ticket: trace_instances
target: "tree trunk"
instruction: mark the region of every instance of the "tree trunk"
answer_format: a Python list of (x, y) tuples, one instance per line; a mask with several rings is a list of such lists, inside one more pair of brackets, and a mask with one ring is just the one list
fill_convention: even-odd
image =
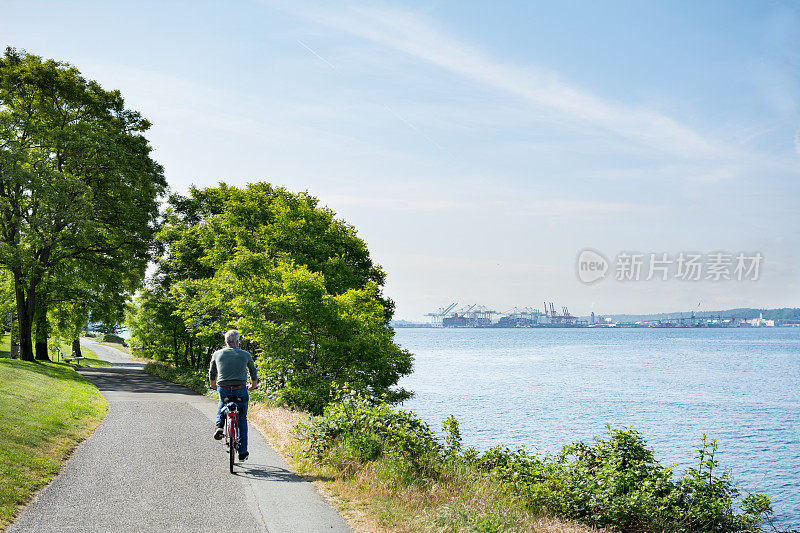
[(173, 351), (172, 358), (173, 362), (177, 364), (178, 360), (178, 342), (177, 325), (173, 325), (173, 330), (172, 334), (173, 340)]
[(16, 311), (12, 312), (11, 327), (10, 351), (11, 357), (15, 359), (20, 357), (19, 334), (19, 325)]
[(48, 328), (46, 298), (38, 298), (39, 302), (35, 309), (34, 315), (36, 324), (35, 347), (35, 360), (49, 361), (48, 348)]
[(30, 291), (27, 298), (26, 297), (21, 274), (14, 271), (15, 281), (15, 290), (16, 298), (19, 335), (20, 359), (27, 361), (34, 361), (33, 346), (31, 340), (31, 335), (33, 320), (33, 314), (35, 299), (33, 291)]
[(82, 356), (81, 351), (81, 347), (78, 336), (72, 341), (72, 357), (80, 357)]
[(190, 368), (196, 369), (197, 365), (195, 364), (195, 360), (193, 350), (193, 340), (191, 335), (187, 335), (186, 358)]
[(20, 305), (17, 306), (23, 308), (18, 311), (19, 333), (19, 339), (20, 359), (26, 361), (34, 361), (33, 345), (31, 341), (32, 323), (32, 313), (27, 313), (25, 304)]

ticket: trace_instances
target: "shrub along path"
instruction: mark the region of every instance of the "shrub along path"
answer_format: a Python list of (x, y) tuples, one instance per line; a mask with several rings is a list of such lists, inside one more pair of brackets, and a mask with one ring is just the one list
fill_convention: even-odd
[(217, 530), (225, 524), (240, 531), (351, 531), (344, 519), (317, 494), (311, 483), (294, 474), (257, 431), (250, 429), (250, 459), (236, 467), (236, 475), (229, 474), (224, 446), (211, 438), (216, 402), (187, 389), (146, 374), (142, 370), (143, 364), (131, 362), (127, 355), (118, 350), (83, 340), (100, 358), (112, 362), (112, 368), (81, 368), (80, 373), (96, 384), (109, 404), (109, 412), (100, 427), (73, 455), (58, 478), (42, 492), (21, 516), (10, 531), (96, 531)]

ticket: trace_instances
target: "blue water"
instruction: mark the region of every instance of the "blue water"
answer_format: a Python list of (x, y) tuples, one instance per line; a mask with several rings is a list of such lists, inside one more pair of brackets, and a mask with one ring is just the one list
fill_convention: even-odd
[(772, 499), (776, 525), (786, 529), (800, 528), (800, 328), (674, 329), (396, 329), (396, 342), (416, 355), (414, 372), (399, 383), (416, 394), (402, 406), (415, 411), (437, 430), (450, 413), (458, 418), (465, 444), (483, 449), (500, 443), (514, 447), (522, 445), (545, 452), (555, 451), (568, 442), (587, 440), (604, 431), (606, 422), (614, 426), (631, 426), (642, 431), (663, 465), (678, 464), (678, 471), (694, 463), (695, 449), (704, 433), (717, 440), (720, 465), (740, 485), (750, 491), (767, 493)]

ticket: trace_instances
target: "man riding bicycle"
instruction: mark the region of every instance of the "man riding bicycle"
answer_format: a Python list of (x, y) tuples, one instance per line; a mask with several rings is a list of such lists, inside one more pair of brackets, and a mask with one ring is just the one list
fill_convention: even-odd
[[(243, 461), (250, 455), (247, 450), (248, 440), (246, 415), (249, 398), (248, 391), (254, 390), (257, 386), (257, 371), (250, 353), (238, 348), (240, 333), (236, 330), (229, 330), (224, 335), (226, 347), (215, 352), (211, 358), (208, 377), (210, 388), (218, 390), (219, 400), (214, 438), (218, 440), (222, 439), (224, 433), (222, 416), (223, 398), (240, 397), (242, 403), (238, 402), (240, 415), (239, 422), (240, 429), (239, 460)], [(250, 378), (250, 386), (247, 387), (248, 370)]]

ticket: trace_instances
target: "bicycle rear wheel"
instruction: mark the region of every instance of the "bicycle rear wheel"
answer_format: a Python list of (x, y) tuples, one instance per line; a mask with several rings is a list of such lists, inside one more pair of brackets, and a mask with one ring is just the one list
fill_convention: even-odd
[(236, 450), (237, 447), (235, 442), (235, 438), (233, 435), (229, 437), (229, 459), (230, 473), (234, 473), (234, 466)]

